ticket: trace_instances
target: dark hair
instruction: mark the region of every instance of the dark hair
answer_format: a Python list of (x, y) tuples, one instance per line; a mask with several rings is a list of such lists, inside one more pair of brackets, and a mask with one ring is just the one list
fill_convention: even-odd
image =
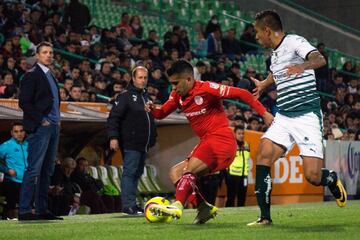
[(237, 130), (245, 130), (245, 129), (244, 125), (240, 125), (242, 124), (235, 126), (234, 130), (234, 134)]
[(186, 73), (191, 74), (192, 76), (194, 75), (193, 66), (187, 61), (182, 59), (173, 63), (171, 67), (167, 72), (169, 77), (173, 75), (181, 74)]
[(76, 160), (77, 165), (81, 164), (80, 163), (80, 162), (87, 161), (89, 161), (84, 157), (78, 157)]
[(23, 123), (20, 121), (16, 121), (12, 123), (11, 126), (12, 128), (16, 126), (23, 126)]
[(206, 67), (206, 65), (203, 61), (199, 61), (196, 63), (196, 67)]
[(49, 42), (44, 41), (40, 43), (36, 46), (36, 53), (39, 53), (41, 48), (44, 47), (49, 47), (53, 48), (53, 45)]
[(3, 98), (10, 98), (14, 96), (15, 93), (15, 96), (18, 92), (18, 90), (15, 84), (13, 84), (6, 86), (6, 87), (4, 91)]
[(274, 10), (265, 10), (256, 14), (255, 19), (256, 21), (260, 22), (265, 26), (270, 28), (271, 30), (276, 31), (282, 30), (282, 23), (280, 17), (276, 11)]

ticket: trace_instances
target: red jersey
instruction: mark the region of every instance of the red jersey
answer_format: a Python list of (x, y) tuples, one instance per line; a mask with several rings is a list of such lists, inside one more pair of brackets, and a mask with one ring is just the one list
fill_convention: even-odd
[(179, 107), (187, 118), (191, 126), (197, 135), (201, 138), (206, 134), (215, 132), (218, 128), (229, 127), (229, 123), (224, 110), (222, 99), (226, 98), (239, 99), (246, 103), (256, 110), (260, 115), (264, 114), (266, 110), (262, 104), (252, 96), (252, 94), (246, 90), (219, 84), (212, 82), (195, 81), (193, 88), (189, 91), (187, 96), (181, 97), (174, 91), (171, 92), (169, 100), (160, 107), (156, 107), (152, 112), (153, 116), (158, 119), (164, 118)]

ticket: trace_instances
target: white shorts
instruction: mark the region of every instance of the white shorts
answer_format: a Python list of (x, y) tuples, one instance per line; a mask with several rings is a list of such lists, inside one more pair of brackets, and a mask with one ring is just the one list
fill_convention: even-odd
[(295, 143), (299, 146), (301, 156), (317, 157), (323, 159), (323, 153), (322, 130), (322, 120), (320, 121), (319, 117), (315, 113), (311, 112), (301, 116), (292, 118), (277, 113), (272, 124), (266, 132), (261, 138), (266, 138), (276, 143), (285, 147), (289, 152)]

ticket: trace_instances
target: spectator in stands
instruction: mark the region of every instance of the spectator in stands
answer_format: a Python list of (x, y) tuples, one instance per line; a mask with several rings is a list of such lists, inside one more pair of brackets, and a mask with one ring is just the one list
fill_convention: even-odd
[(5, 177), (3, 183), (3, 191), (5, 196), (6, 204), (3, 210), (3, 219), (14, 219), (18, 217), (18, 213), (19, 197), (21, 185), (23, 178), (24, 173), (27, 166), (28, 147), (28, 143), (25, 139), (25, 132), (23, 126), (23, 124), (19, 122), (16, 122), (12, 124), (11, 134), (12, 138), (0, 145), (0, 159), (4, 161), (3, 165), (0, 161), (0, 171), (5, 173)]
[(202, 61), (198, 61), (195, 66), (194, 69), (194, 78), (198, 80), (202, 80), (202, 75), (206, 73), (207, 68), (206, 64)]
[(344, 83), (348, 83), (349, 81), (352, 77), (352, 70), (353, 66), (351, 61), (346, 61), (343, 66), (342, 71), (341, 73), (343, 77)]
[[(226, 207), (245, 206), (246, 197), (248, 182), (249, 163), (250, 155), (250, 149), (248, 143), (244, 139), (244, 133), (245, 129), (243, 125), (239, 125), (235, 127), (234, 131), (237, 143), (237, 148), (236, 155), (232, 163), (227, 170), (226, 178), (227, 192), (227, 196)], [(237, 197), (237, 203), (235, 206), (235, 200)]]
[(209, 34), (213, 33), (215, 30), (219, 29), (221, 33), (221, 27), (219, 23), (218, 18), (215, 14), (214, 16), (212, 16), (208, 23), (207, 23), (205, 31), (205, 38), (208, 38)]
[(101, 66), (100, 72), (100, 76), (107, 84), (111, 83), (111, 62), (108, 62), (106, 61), (102, 63)]
[(219, 27), (209, 34), (207, 39), (208, 45), (207, 51), (208, 57), (215, 59), (218, 59), (223, 53), (223, 49), (221, 39), (221, 32)]
[(125, 81), (121, 80), (118, 80), (114, 81), (112, 85), (111, 94), (110, 94), (111, 96), (110, 103), (114, 103), (115, 100), (118, 96), (126, 87), (127, 83)]
[(254, 86), (251, 80), (251, 77), (255, 77), (256, 73), (254, 69), (252, 67), (248, 67), (246, 70), (246, 71), (241, 80), (239, 81), (238, 86), (238, 87), (246, 89), (250, 91), (252, 91), (252, 90)]
[(148, 82), (157, 88), (159, 92), (157, 95), (157, 97), (161, 103), (165, 103), (169, 96), (169, 82), (164, 79), (162, 75), (161, 68), (160, 66), (154, 66), (150, 71), (149, 81)]
[(20, 82), (22, 78), (25, 73), (26, 73), (28, 69), (28, 65), (25, 57), (21, 57), (18, 63), (17, 69), (18, 71), (18, 79)]
[(95, 89), (94, 89), (96, 94), (100, 94), (104, 96), (109, 96), (109, 94), (107, 88), (107, 84), (105, 80), (100, 76), (97, 76), (95, 80)]
[(79, 85), (83, 84), (82, 83), (81, 78), (80, 80), (81, 76), (80, 69), (77, 67), (73, 67), (71, 71), (71, 77), (74, 81), (74, 84)]
[(225, 63), (224, 60), (220, 60), (218, 61), (217, 62), (217, 67), (215, 75), (216, 75), (215, 78), (216, 82), (220, 82), (228, 77), (225, 76), (227, 75), (225, 69), (226, 71), (225, 67)]
[(130, 33), (125, 29), (127, 28), (120, 28), (120, 32), (119, 37), (117, 40), (117, 45), (119, 50), (121, 51), (128, 52), (131, 48), (133, 46), (129, 40), (130, 36)]
[(159, 46), (157, 45), (153, 45), (150, 47), (149, 56), (152, 61), (154, 65), (158, 65), (160, 66), (162, 61), (161, 56), (162, 58), (162, 54)]
[(249, 123), (247, 127), (248, 130), (259, 131), (261, 126), (260, 123), (259, 118), (258, 118), (254, 116), (253, 115), (250, 119), (249, 117), (248, 123)]
[(186, 48), (182, 42), (180, 40), (180, 36), (176, 33), (172, 33), (170, 39), (165, 42), (163, 47), (166, 52), (170, 55), (171, 51), (174, 49), (176, 49), (178, 52), (178, 54), (180, 57), (183, 56), (186, 49)]
[(105, 213), (108, 212), (104, 203), (99, 193), (103, 186), (103, 183), (99, 180), (94, 179), (88, 172), (88, 162), (86, 158), (81, 157), (76, 160), (76, 166), (75, 170), (71, 174), (71, 181), (77, 184), (81, 189), (81, 194), (80, 201), (82, 205), (90, 206), (90, 213), (93, 214)]
[(78, 33), (81, 33), (87, 27), (91, 20), (91, 16), (89, 10), (87, 6), (79, 2), (79, 0), (71, 0), (65, 11), (65, 22), (70, 24), (72, 30)]
[(130, 17), (128, 13), (127, 12), (123, 12), (125, 13), (122, 13), (121, 17), (121, 21), (118, 26), (120, 28), (124, 28), (127, 34), (130, 36), (132, 35), (132, 29), (130, 25), (129, 26)]
[(195, 48), (194, 50), (196, 54), (196, 57), (202, 58), (206, 57), (207, 53), (207, 39), (205, 39), (203, 32), (199, 31), (195, 33)]
[(69, 92), (70, 92), (72, 87), (74, 84), (74, 80), (70, 78), (66, 78), (64, 81), (64, 88)]
[(236, 32), (235, 28), (232, 28), (228, 30), (226, 35), (222, 40), (223, 52), (231, 61), (235, 60), (239, 61), (241, 57), (241, 45), (239, 41), (235, 38), (236, 34)]
[(121, 185), (122, 194), (121, 195), (123, 207), (123, 212), (132, 215), (143, 214), (143, 209), (136, 205), (136, 196), (138, 181), (143, 172), (146, 156), (149, 148), (155, 144), (156, 136), (156, 131), (153, 117), (145, 111), (145, 103), (149, 101), (145, 89), (147, 84), (148, 72), (146, 68), (139, 66), (132, 71), (132, 80), (125, 91), (118, 96), (110, 113), (107, 124), (108, 128), (108, 135), (110, 139), (110, 149), (117, 150), (121, 147), (123, 154), (123, 171)]
[(142, 39), (143, 32), (143, 28), (141, 24), (140, 17), (137, 15), (133, 15), (130, 19), (130, 26), (132, 30), (133, 35), (137, 38)]
[(59, 87), (60, 102), (61, 101), (67, 101), (67, 100), (69, 96), (69, 94), (66, 88), (62, 87)]
[(353, 76), (349, 82), (348, 87), (348, 92), (351, 94), (356, 94), (359, 88), (360, 84), (359, 85), (360, 79)]
[(5, 91), (4, 89), (4, 94), (0, 94), (0, 98), (11, 99), (16, 99), (18, 94), (18, 90), (17, 88), (13, 83), (12, 85), (6, 86)]
[(188, 33), (186, 29), (181, 29), (180, 34), (180, 40), (183, 44), (185, 47), (185, 48), (187, 52), (190, 48), (190, 42), (188, 37)]
[(232, 79), (233, 83), (234, 84), (232, 85), (237, 87), (241, 79), (240, 67), (238, 63), (233, 63), (230, 68), (230, 72), (227, 75), (227, 77)]
[(44, 25), (42, 33), (43, 41), (48, 41), (46, 42), (54, 43), (55, 41), (55, 37), (56, 39), (54, 29), (52, 24), (45, 24), (45, 27)]
[[(53, 48), (51, 43), (43, 42), (37, 46), (36, 51), (37, 62), (33, 68), (25, 74), (20, 86), (19, 106), (24, 111), (24, 129), (29, 135), (29, 147), (28, 166), (25, 172), (20, 195), (20, 199), (19, 220), (33, 220), (37, 219), (56, 220), (62, 219), (52, 214), (48, 209), (47, 202), (48, 198), (47, 193), (50, 182), (50, 177), (52, 174), (58, 145), (60, 128), (60, 101), (59, 92), (56, 80), (49, 69), (53, 59)], [(36, 215), (32, 213), (32, 201), (34, 197), (36, 208)]]
[(61, 167), (57, 167), (52, 178), (50, 192), (49, 190), (50, 201), (50, 205), (53, 212), (58, 215), (62, 216), (69, 215), (71, 210), (75, 211), (80, 208), (81, 187), (73, 181), (72, 182), (71, 175), (74, 171), (76, 167), (76, 163), (74, 159), (70, 157), (65, 157), (61, 163)]
[(252, 54), (257, 54), (257, 49), (259, 49), (255, 46), (253, 45), (257, 45), (257, 43), (255, 37), (255, 30), (253, 25), (251, 24), (247, 24), (243, 32), (240, 37), (242, 53), (247, 54), (245, 53)]
[(6, 66), (5, 68), (7, 72), (11, 73), (13, 80), (13, 84), (17, 85), (17, 87), (19, 82), (18, 75), (18, 71), (15, 66), (16, 66), (16, 61), (13, 57), (9, 57), (6, 62)]
[(146, 47), (150, 47), (154, 45), (159, 45), (158, 42), (158, 38), (156, 30), (152, 29), (151, 29), (148, 34), (148, 38), (146, 40)]
[(236, 114), (234, 118), (234, 127), (238, 127), (243, 128), (245, 126), (246, 122), (244, 117), (240, 114)]
[(72, 102), (79, 102), (81, 98), (81, 87), (79, 85), (75, 85), (73, 86), (72, 86), (70, 90), (70, 94), (67, 100), (67, 101)]

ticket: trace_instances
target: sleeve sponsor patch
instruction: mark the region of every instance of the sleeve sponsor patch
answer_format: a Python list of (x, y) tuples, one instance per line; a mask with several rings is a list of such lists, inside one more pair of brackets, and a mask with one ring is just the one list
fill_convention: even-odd
[(220, 85), (216, 83), (212, 82), (210, 82), (210, 88), (217, 89), (221, 86)]

